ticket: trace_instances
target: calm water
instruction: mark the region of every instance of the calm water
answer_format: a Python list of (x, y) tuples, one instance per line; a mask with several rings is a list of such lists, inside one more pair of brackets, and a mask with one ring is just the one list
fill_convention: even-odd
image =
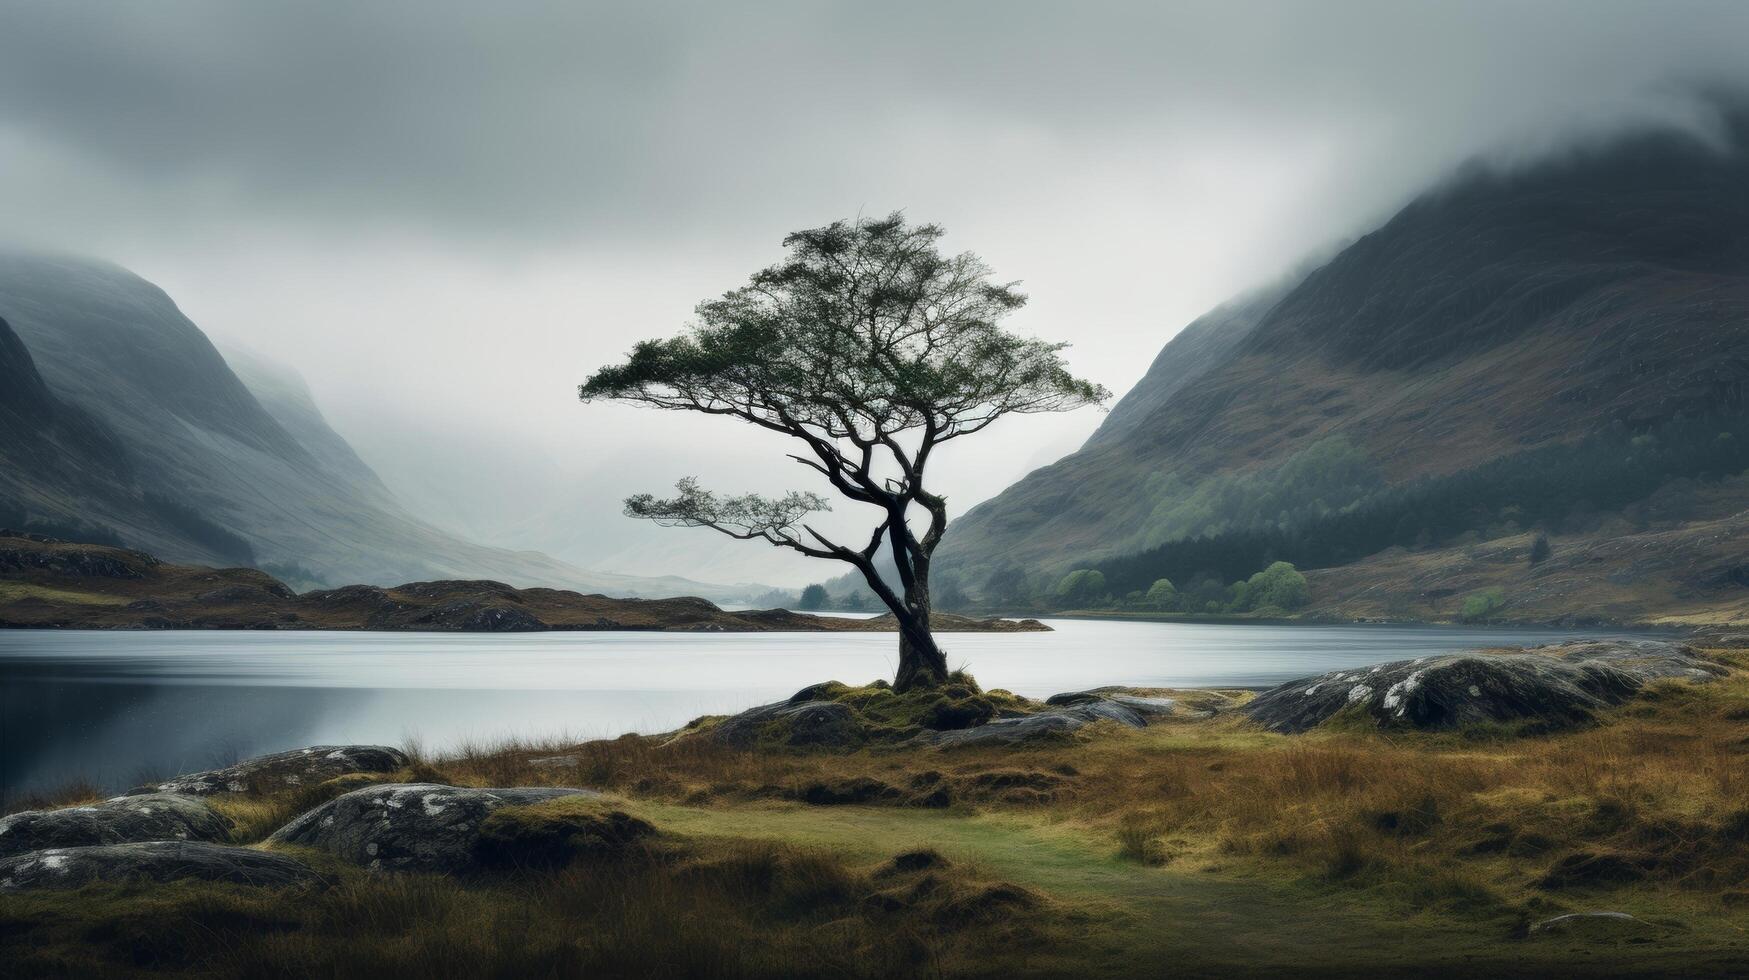
[[(398, 743), (415, 736), (434, 749), (510, 735), (596, 737), (672, 729), (701, 714), (729, 712), (783, 697), (818, 679), (864, 681), (892, 675), (896, 640), (892, 634), (715, 634), (605, 633), (473, 634), (202, 632), (0, 631), (0, 785), (8, 794), (58, 784), (80, 775), (116, 790), (152, 777), (218, 766), (247, 756), (317, 743)], [(1108, 684), (1148, 686), (1264, 686), (1323, 671), (1475, 646), (1544, 642), (1599, 633), (1409, 627), (1210, 625), (1058, 620), (1052, 633), (946, 635), (950, 662), (968, 668), (986, 685), (1035, 696)]]

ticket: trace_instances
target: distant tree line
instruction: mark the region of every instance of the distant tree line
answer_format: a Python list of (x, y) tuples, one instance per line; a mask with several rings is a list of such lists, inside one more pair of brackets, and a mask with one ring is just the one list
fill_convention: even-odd
[(1197, 575), (1182, 591), (1168, 578), (1157, 579), (1144, 590), (1133, 590), (1120, 596), (1112, 593), (1105, 575), (1098, 569), (1085, 568), (1073, 570), (1060, 578), (1051, 597), (1053, 607), (1068, 609), (1094, 609), (1113, 608), (1138, 611), (1198, 614), (1229, 614), (1259, 612), (1288, 612), (1304, 607), (1310, 600), (1309, 586), (1303, 574), (1290, 563), (1278, 561), (1251, 575), (1228, 584), (1208, 574)]
[(1645, 498), (1674, 478), (1715, 479), (1749, 469), (1749, 429), (1741, 417), (1672, 420), (1649, 431), (1611, 430), (1571, 444), (1540, 448), (1500, 458), (1447, 477), (1421, 480), (1378, 491), (1344, 509), (1293, 522), (1241, 528), (1171, 542), (1095, 565), (1113, 594), (1146, 591), (1159, 579), (1186, 582), (1200, 578), (1234, 581), (1281, 560), (1303, 569), (1338, 566), (1393, 546), (1430, 546), (1508, 520), (1521, 527), (1558, 526), (1595, 512), (1618, 509)]

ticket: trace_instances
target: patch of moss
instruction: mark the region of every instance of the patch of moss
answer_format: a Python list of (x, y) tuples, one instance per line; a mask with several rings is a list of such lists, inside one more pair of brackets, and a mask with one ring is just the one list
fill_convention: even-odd
[(866, 724), (872, 741), (899, 741), (925, 730), (945, 731), (974, 727), (999, 717), (1013, 717), (1034, 712), (1042, 705), (1004, 690), (983, 691), (969, 674), (955, 671), (944, 685), (916, 688), (900, 694), (883, 681), (855, 687), (834, 680), (802, 689), (791, 701), (827, 701), (852, 707)]
[(476, 853), (483, 865), (494, 868), (558, 870), (581, 858), (619, 858), (640, 852), (644, 844), (659, 835), (655, 825), (632, 815), (607, 800), (576, 797), (567, 797), (531, 806), (503, 808), (494, 812), (481, 823)]

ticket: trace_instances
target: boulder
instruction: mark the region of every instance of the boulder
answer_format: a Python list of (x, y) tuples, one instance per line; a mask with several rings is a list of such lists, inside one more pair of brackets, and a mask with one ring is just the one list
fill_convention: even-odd
[(199, 795), (232, 792), (269, 791), (328, 780), (337, 776), (358, 772), (376, 773), (391, 772), (409, 766), (411, 761), (399, 749), (373, 745), (323, 745), (289, 751), (250, 759), (229, 767), (179, 776), (161, 783), (135, 788), (129, 794), (172, 793)]
[(1075, 703), (1050, 706), (1037, 712), (1016, 717), (995, 719), (981, 726), (953, 731), (926, 731), (915, 737), (914, 742), (947, 747), (986, 745), (1012, 745), (1035, 740), (1065, 736), (1097, 721), (1111, 721), (1129, 728), (1147, 727), (1147, 716), (1135, 708), (1109, 698), (1099, 697)]
[(92, 882), (143, 879), (155, 881), (198, 880), (275, 887), (321, 883), (322, 878), (303, 863), (286, 855), (241, 847), (189, 841), (160, 841), (36, 850), (0, 859), (0, 892), (39, 889), (76, 888)]
[(1183, 710), (1178, 699), (1157, 694), (1143, 692), (1136, 689), (1120, 687), (1105, 687), (1085, 691), (1061, 693), (1052, 696), (1046, 700), (1046, 705), (1072, 705), (1089, 703), (1101, 700), (1110, 701), (1131, 709), (1148, 719), (1170, 716)]
[(481, 822), (495, 811), (506, 807), (525, 806), (570, 796), (600, 797), (594, 791), (572, 788), (471, 788), (432, 784), (382, 784), (351, 791), (297, 817), (270, 837), (270, 842), (315, 847), (332, 852), (347, 861), (374, 869), (461, 872), (477, 869)]
[(49, 848), (65, 848), (152, 841), (214, 841), (226, 839), (233, 823), (197, 798), (169, 793), (119, 797), (94, 805), (17, 813), (0, 819), (0, 857)]
[(1337, 671), (1289, 682), (1258, 696), (1245, 710), (1252, 719), (1277, 732), (1304, 732), (1343, 712), (1363, 717), (1381, 725), (1443, 730), (1474, 723), (1537, 720), (1560, 726), (1585, 721), (1597, 709), (1624, 702), (1650, 681), (1665, 679), (1708, 681), (1727, 672), (1684, 645), (1651, 639), (1576, 642), (1531, 648), (1518, 652), (1470, 651)]
[(848, 705), (831, 701), (787, 701), (756, 707), (727, 718), (710, 730), (710, 737), (723, 744), (741, 748), (749, 748), (763, 741), (798, 747), (825, 748), (855, 748), (867, 740), (866, 725), (858, 713)]

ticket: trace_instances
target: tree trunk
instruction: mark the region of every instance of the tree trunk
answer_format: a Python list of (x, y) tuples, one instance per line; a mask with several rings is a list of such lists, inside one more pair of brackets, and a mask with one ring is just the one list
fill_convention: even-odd
[(900, 630), (899, 663), (894, 682), (895, 691), (902, 692), (919, 687), (937, 686), (946, 682), (948, 671), (945, 656), (936, 643), (929, 627), (930, 613), (926, 582), (921, 582), (906, 590), (904, 612), (895, 610)]

